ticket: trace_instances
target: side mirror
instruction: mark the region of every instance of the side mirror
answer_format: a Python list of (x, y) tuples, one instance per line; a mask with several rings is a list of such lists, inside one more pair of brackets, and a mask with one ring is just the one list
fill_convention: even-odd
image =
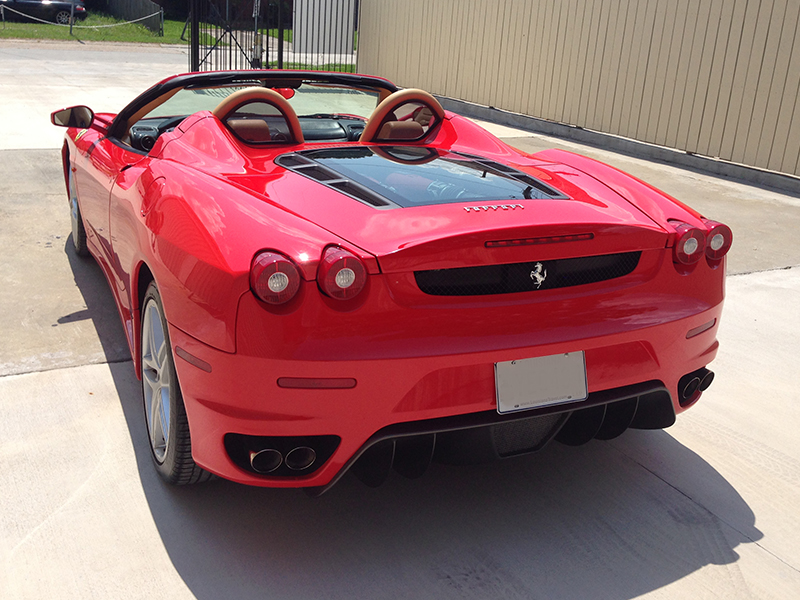
[(68, 127), (89, 128), (93, 122), (94, 114), (92, 110), (85, 106), (76, 106), (56, 111), (51, 114), (51, 123), (57, 126), (64, 127)]

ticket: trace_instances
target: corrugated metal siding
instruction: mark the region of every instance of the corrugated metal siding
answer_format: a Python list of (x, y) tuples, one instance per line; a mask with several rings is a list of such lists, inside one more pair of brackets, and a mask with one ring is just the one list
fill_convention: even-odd
[(385, 76), (404, 87), (420, 87), (437, 94), (763, 168), (800, 176), (800, 0), (361, 0), (358, 71)]

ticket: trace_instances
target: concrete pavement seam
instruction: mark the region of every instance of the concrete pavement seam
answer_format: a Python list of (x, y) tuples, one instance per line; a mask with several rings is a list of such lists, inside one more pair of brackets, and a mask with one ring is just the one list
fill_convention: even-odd
[(791, 270), (796, 268), (800, 268), (800, 265), (787, 265), (789, 266), (777, 267), (760, 270), (742, 272), (732, 273), (727, 273), (726, 276), (729, 277), (736, 277), (761, 273), (766, 273), (771, 272)]
[(21, 376), (48, 372), (55, 371), (81, 368), (86, 366), (105, 365), (128, 363), (134, 363), (130, 357), (125, 359), (121, 359), (93, 362), (89, 362), (81, 364), (48, 367), (36, 370), (4, 373), (0, 374), (0, 380), (7, 377)]

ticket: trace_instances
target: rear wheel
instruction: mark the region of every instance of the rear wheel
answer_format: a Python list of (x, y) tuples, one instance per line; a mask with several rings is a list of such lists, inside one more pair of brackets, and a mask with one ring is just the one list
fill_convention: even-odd
[(184, 405), (176, 374), (167, 325), (159, 292), (153, 281), (147, 289), (142, 306), (141, 354), (144, 413), (152, 457), (157, 471), (162, 478), (171, 484), (180, 485), (200, 482), (209, 479), (211, 474), (198, 467), (192, 458), (190, 433)]
[(70, 11), (60, 10), (55, 15), (55, 22), (61, 25), (65, 25), (69, 24), (70, 20)]

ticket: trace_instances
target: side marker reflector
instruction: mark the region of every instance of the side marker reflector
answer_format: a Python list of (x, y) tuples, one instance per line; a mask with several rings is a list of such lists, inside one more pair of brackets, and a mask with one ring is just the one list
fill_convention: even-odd
[(194, 356), (183, 349), (179, 347), (176, 347), (175, 350), (176, 355), (190, 364), (206, 372), (210, 373), (212, 372), (212, 368), (210, 364)]
[(282, 377), (277, 380), (278, 386), (282, 388), (297, 389), (350, 389), (356, 387), (357, 383), (356, 378), (302, 378)]
[(712, 328), (716, 323), (716, 318), (700, 326), (694, 328), (688, 331), (686, 335), (686, 339), (692, 338)]

